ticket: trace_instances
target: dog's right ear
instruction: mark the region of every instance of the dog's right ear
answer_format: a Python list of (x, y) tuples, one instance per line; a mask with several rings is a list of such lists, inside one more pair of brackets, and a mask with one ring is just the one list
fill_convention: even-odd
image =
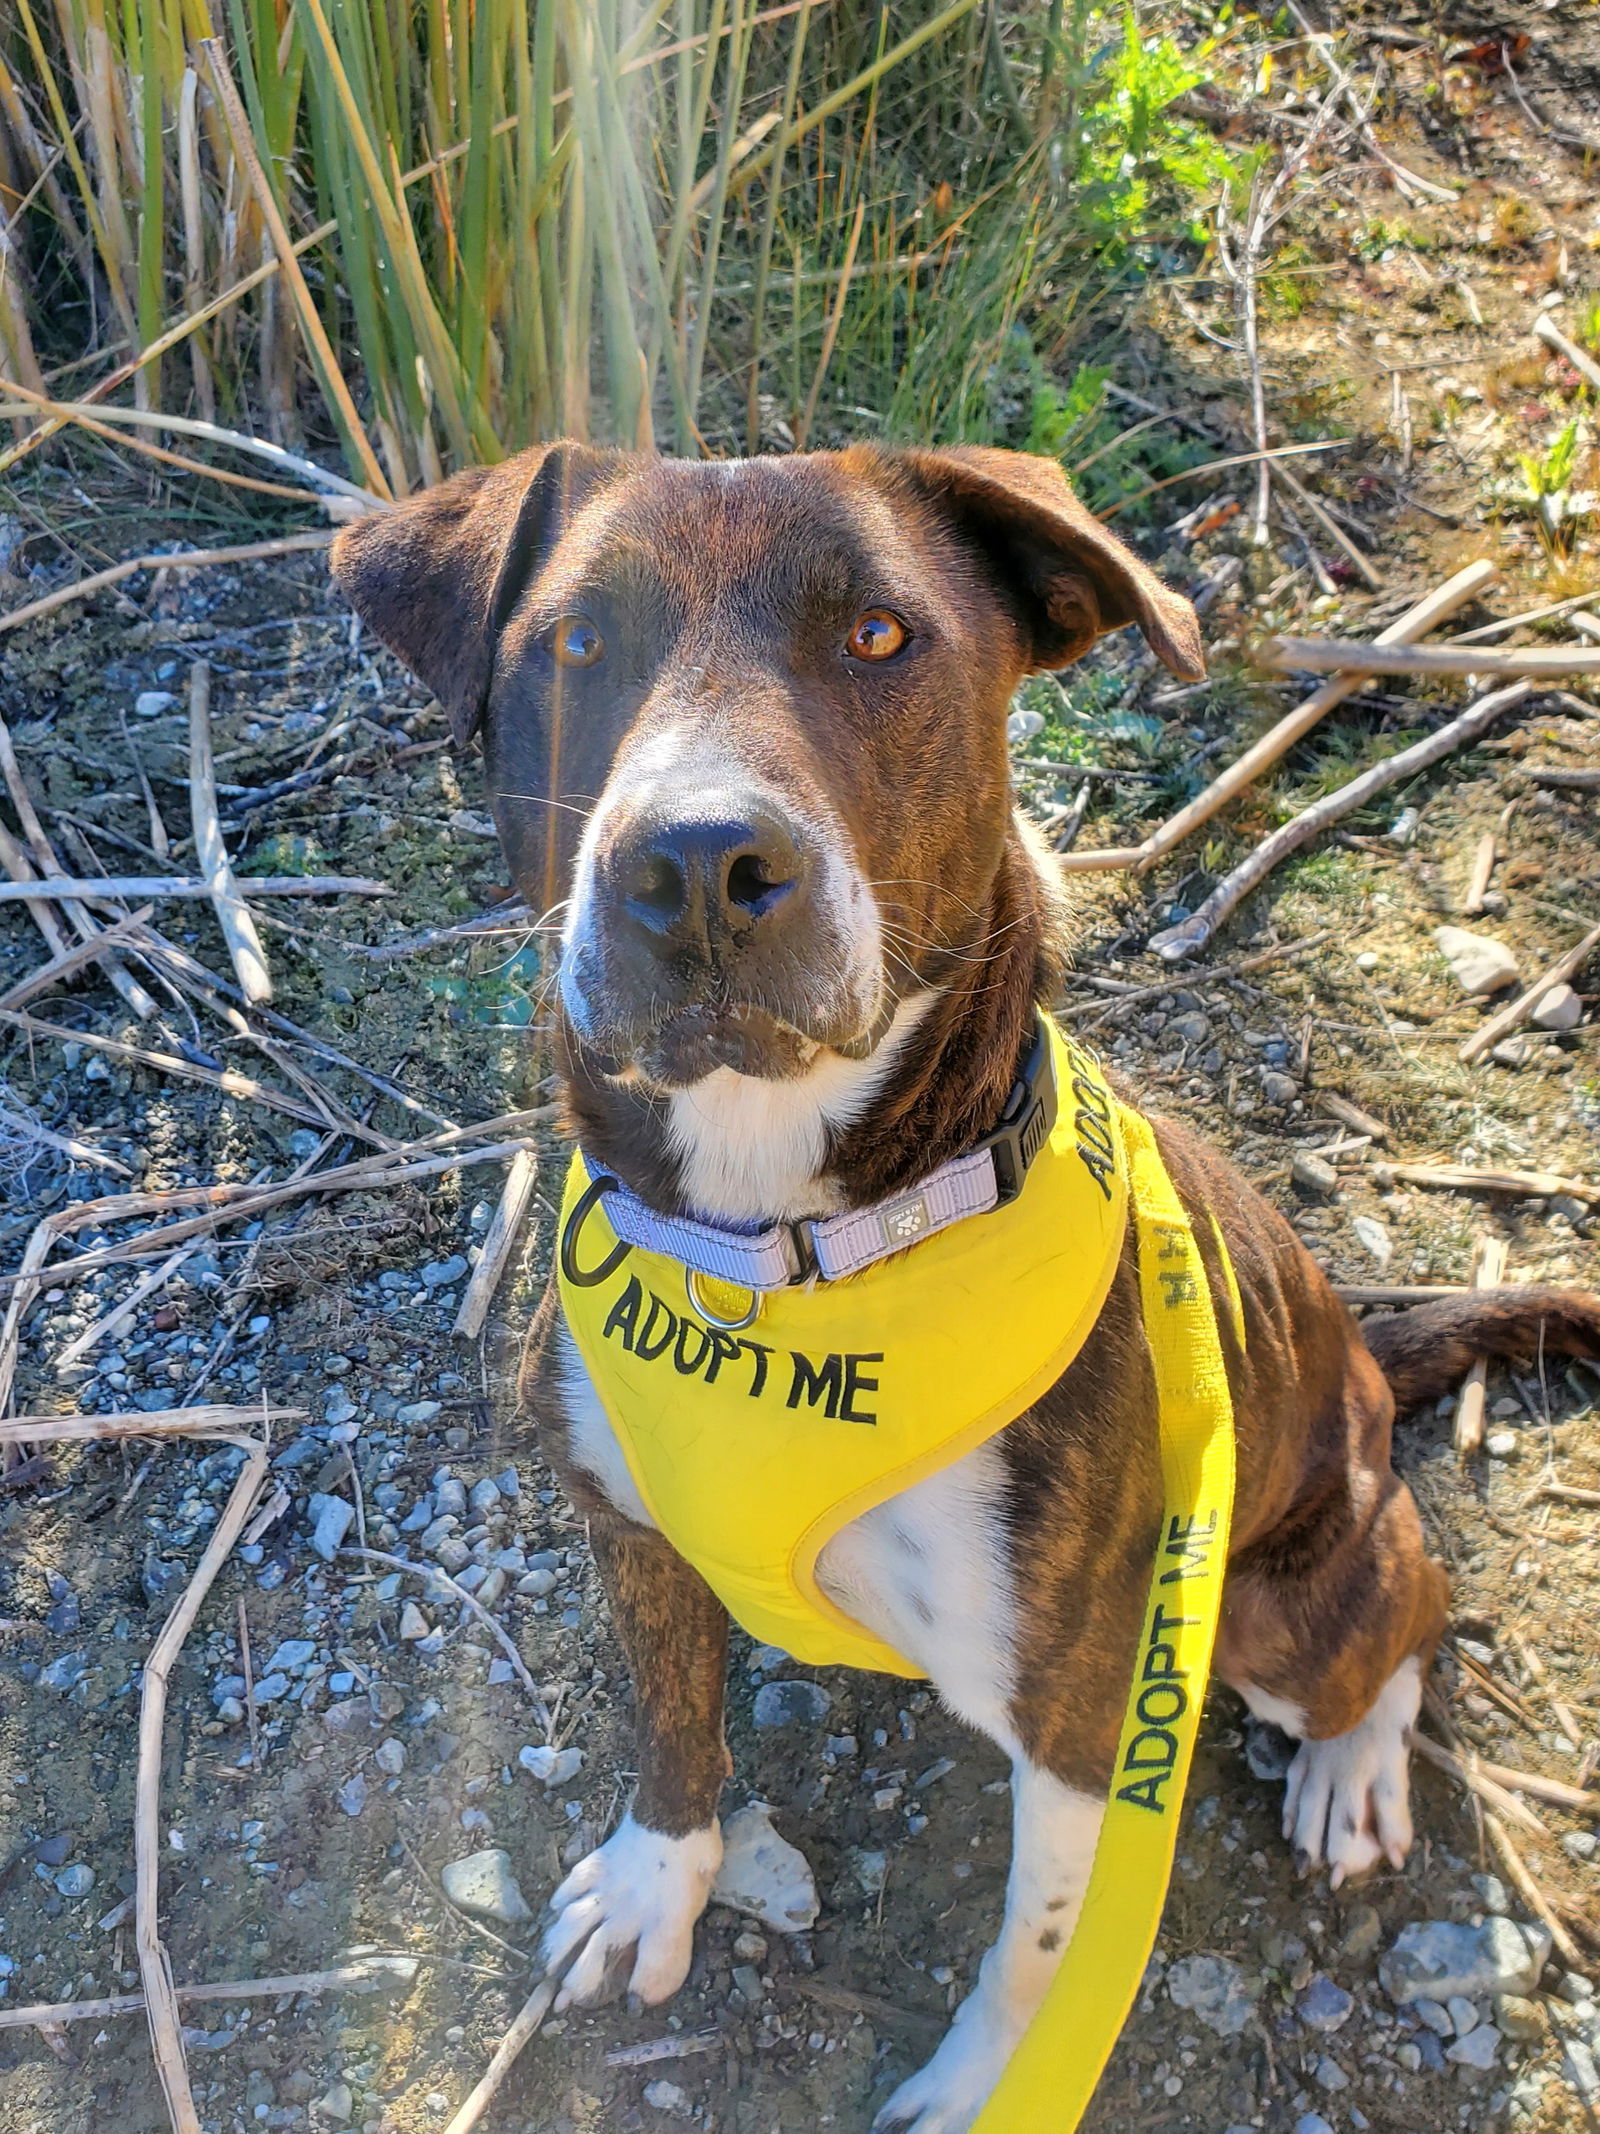
[(492, 467), (469, 469), (388, 509), (351, 522), (339, 535), (330, 553), (333, 577), (359, 616), (437, 697), (449, 716), (455, 745), (465, 747), (484, 719), (500, 634), (572, 509), (622, 457), (568, 442), (526, 450)]

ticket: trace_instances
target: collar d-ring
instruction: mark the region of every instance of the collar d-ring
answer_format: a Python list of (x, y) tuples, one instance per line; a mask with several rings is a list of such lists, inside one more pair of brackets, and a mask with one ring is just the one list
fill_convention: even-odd
[(618, 1239), (597, 1268), (581, 1271), (576, 1262), (576, 1243), (588, 1217), (607, 1192), (621, 1191), (620, 1182), (609, 1174), (602, 1173), (595, 1176), (573, 1206), (562, 1228), (558, 1251), (562, 1276), (575, 1288), (588, 1288), (600, 1285), (621, 1265), (633, 1249), (631, 1242)]
[[(724, 1332), (738, 1332), (752, 1325), (762, 1309), (763, 1293), (753, 1289), (749, 1291), (750, 1301), (748, 1307), (740, 1317), (728, 1317), (714, 1311), (697, 1292), (697, 1283), (704, 1279), (698, 1269), (685, 1267), (685, 1290), (690, 1305), (711, 1327)], [(743, 1287), (738, 1284), (727, 1284), (731, 1287)]]

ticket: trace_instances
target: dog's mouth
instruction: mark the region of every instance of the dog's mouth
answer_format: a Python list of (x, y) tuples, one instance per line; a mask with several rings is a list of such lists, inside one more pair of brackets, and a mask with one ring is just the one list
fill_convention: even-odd
[(754, 1079), (785, 1080), (805, 1074), (822, 1048), (817, 1040), (765, 1009), (747, 1002), (724, 1005), (695, 1004), (664, 1018), (635, 1052), (635, 1067), (647, 1080), (667, 1088), (687, 1088), (721, 1067)]

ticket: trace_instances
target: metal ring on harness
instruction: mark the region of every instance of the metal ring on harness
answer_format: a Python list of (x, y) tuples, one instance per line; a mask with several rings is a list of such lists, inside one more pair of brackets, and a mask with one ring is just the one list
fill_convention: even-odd
[(562, 1230), (559, 1246), (559, 1258), (562, 1275), (573, 1287), (586, 1288), (600, 1285), (621, 1265), (633, 1248), (632, 1243), (619, 1239), (597, 1268), (587, 1272), (578, 1269), (575, 1253), (576, 1241), (589, 1215), (608, 1192), (621, 1190), (620, 1181), (607, 1174), (600, 1174), (593, 1179), (574, 1205)]
[(760, 1312), (763, 1300), (761, 1291), (751, 1289), (750, 1294), (750, 1305), (743, 1315), (735, 1318), (724, 1317), (713, 1311), (696, 1292), (696, 1281), (702, 1279), (699, 1269), (685, 1267), (685, 1291), (691, 1307), (700, 1314), (710, 1327), (729, 1333), (740, 1331), (754, 1323)]

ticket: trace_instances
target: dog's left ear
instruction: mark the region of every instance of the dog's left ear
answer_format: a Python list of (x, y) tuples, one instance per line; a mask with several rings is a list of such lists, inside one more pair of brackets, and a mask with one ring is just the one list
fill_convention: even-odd
[(331, 552), (332, 575), (357, 613), (437, 697), (449, 715), (455, 745), (463, 748), (473, 737), (485, 716), (499, 638), (566, 519), (582, 499), (621, 464), (622, 456), (567, 443), (528, 449), (494, 466), (469, 469), (392, 507), (356, 520), (339, 533)]
[(1196, 611), (1083, 507), (1054, 459), (987, 447), (956, 447), (942, 450), (915, 449), (894, 454), (891, 462), (978, 544), (990, 562), (999, 589), (1016, 604), (1031, 639), (1032, 669), (1055, 669), (1072, 663), (1104, 632), (1135, 623), (1159, 658), (1183, 680), (1201, 680), (1206, 672)]

